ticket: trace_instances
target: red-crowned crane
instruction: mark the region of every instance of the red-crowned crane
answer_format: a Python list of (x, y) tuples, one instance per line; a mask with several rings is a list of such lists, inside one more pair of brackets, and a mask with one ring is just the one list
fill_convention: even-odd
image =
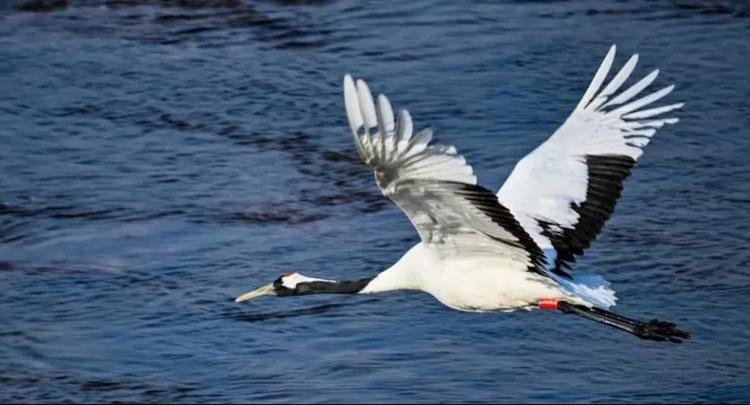
[(472, 168), (454, 147), (431, 144), (432, 131), (426, 128), (414, 135), (411, 117), (406, 110), (401, 110), (395, 119), (389, 100), (382, 94), (374, 101), (366, 83), (346, 75), (344, 79), (344, 96), (346, 111), (356, 150), (363, 161), (373, 169), (376, 182), (383, 194), (402, 209), (422, 239), (389, 268), (373, 277), (355, 281), (338, 281), (307, 277), (297, 273), (284, 274), (272, 283), (241, 296), (236, 301), (246, 301), (262, 296), (292, 296), (320, 293), (368, 294), (396, 290), (419, 290), (430, 294), (446, 306), (461, 311), (490, 312), (538, 308), (561, 311), (604, 323), (646, 339), (677, 342), (690, 336), (672, 323), (655, 320), (645, 322), (618, 315), (607, 310), (616, 303), (615, 293), (600, 275), (570, 273), (570, 265), (594, 240), (613, 211), (621, 192), (623, 183), (657, 129), (677, 122), (677, 118), (662, 118), (663, 114), (682, 107), (682, 103), (646, 108), (673, 91), (670, 86), (641, 97), (640, 93), (657, 78), (657, 69), (625, 90), (619, 91), (636, 66), (638, 55), (633, 55), (605, 86), (605, 79), (613, 63), (616, 47), (612, 46), (574, 111), (550, 138), (518, 162), (501, 189), (495, 193), (479, 185)]

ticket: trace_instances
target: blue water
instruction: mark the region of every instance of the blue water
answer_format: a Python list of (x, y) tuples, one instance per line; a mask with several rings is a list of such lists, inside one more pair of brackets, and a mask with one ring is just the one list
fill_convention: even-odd
[[(414, 0), (406, 2), (193, 0), (155, 1), (103, 0), (56, 2), (50, 8), (19, 0), (0, 5), (0, 401), (277, 402), (472, 402), (557, 401), (599, 402), (750, 401), (750, 252), (750, 13), (747, 3), (697, 1), (659, 2), (465, 2)], [(618, 44), (617, 66), (635, 51), (641, 54), (638, 76), (660, 66), (659, 85), (678, 84), (669, 101), (686, 101), (679, 124), (660, 131), (629, 179), (616, 213), (576, 269), (606, 274), (621, 298), (616, 310), (635, 317), (673, 319), (694, 336), (682, 345), (650, 342), (574, 317), (540, 311), (497, 315), (449, 311), (425, 293), (270, 298), (239, 306), (232, 298), (293, 269), (314, 277), (353, 279), (370, 276), (392, 264), (418, 238), (406, 218), (380, 195), (367, 168), (356, 159), (346, 127), (340, 86), (346, 71), (365, 78), (397, 106), (410, 108), (418, 127), (431, 126), (441, 141), (458, 145), (488, 188), (497, 188), (518, 159), (544, 140), (571, 112), (611, 43)]]

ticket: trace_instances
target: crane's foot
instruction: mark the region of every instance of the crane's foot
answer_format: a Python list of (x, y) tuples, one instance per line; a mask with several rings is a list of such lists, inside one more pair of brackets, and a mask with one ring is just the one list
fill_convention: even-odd
[(554, 299), (543, 299), (538, 301), (539, 308), (545, 310), (558, 310), (563, 313), (574, 314), (584, 318), (596, 321), (627, 332), (646, 340), (662, 341), (666, 341), (674, 343), (680, 343), (684, 340), (690, 338), (690, 333), (677, 328), (675, 323), (653, 319), (649, 321), (641, 321), (614, 313), (600, 308), (574, 304), (565, 301)]
[(644, 339), (659, 341), (668, 341), (676, 343), (681, 343), (683, 339), (687, 339), (690, 337), (690, 333), (678, 329), (676, 324), (671, 322), (663, 321), (657, 319), (653, 319), (647, 322), (639, 322), (635, 327), (633, 333), (637, 336)]

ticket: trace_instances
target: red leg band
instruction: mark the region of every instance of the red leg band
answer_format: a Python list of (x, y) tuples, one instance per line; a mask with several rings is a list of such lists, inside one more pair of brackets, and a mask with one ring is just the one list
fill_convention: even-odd
[(558, 310), (558, 300), (556, 299), (539, 299), (538, 304), (539, 308), (543, 310), (549, 310), (551, 311)]

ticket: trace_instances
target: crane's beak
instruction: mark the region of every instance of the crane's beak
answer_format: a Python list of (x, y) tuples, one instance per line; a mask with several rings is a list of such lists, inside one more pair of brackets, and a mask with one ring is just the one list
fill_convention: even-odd
[(269, 284), (252, 291), (242, 295), (236, 298), (235, 302), (243, 302), (258, 298), (264, 296), (273, 296), (277, 295), (274, 288), (273, 284)]

